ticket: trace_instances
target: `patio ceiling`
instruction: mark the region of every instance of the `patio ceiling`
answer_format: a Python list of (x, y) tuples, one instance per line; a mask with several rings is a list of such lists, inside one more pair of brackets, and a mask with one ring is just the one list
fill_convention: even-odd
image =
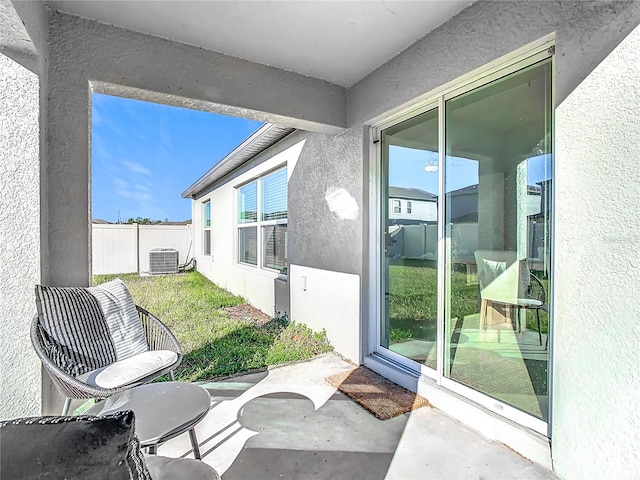
[(213, 51), (324, 80), (345, 87), (350, 87), (419, 39), (448, 20), (473, 2), (473, 0), (373, 1), (177, 1), (134, 1), (123, 2), (103, 1), (51, 0), (46, 3), (53, 9), (135, 31), (201, 47)]

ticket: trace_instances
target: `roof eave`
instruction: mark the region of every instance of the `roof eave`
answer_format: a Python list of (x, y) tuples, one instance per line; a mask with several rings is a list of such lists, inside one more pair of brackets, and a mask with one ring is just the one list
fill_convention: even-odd
[(182, 198), (196, 198), (198, 194), (211, 187), (214, 183), (233, 171), (240, 167), (294, 131), (294, 128), (284, 127), (278, 125), (267, 123), (258, 129), (189, 187), (182, 194)]

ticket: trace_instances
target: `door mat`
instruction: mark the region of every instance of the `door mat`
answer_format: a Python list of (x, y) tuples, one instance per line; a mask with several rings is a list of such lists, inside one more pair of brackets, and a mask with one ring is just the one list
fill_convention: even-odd
[(350, 371), (325, 378), (327, 382), (351, 398), (378, 418), (384, 420), (389, 419), (401, 414), (426, 406), (432, 406), (425, 398), (410, 391), (394, 383), (365, 367), (361, 366)]

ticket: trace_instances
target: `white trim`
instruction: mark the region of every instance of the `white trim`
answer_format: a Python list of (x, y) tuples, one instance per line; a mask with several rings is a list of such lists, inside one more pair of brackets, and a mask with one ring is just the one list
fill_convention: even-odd
[[(264, 261), (263, 227), (275, 225), (288, 225), (288, 204), (287, 207), (287, 218), (268, 220), (261, 220), (263, 185), (263, 179), (280, 171), (287, 170), (287, 191), (288, 189), (288, 165), (286, 162), (271, 168), (267, 169), (245, 181), (233, 186), (235, 193), (234, 216), (235, 230), (234, 234), (235, 246), (235, 261), (237, 265), (250, 269), (268, 272), (272, 274), (280, 274), (279, 270), (266, 267)], [(243, 223), (239, 223), (239, 198), (241, 189), (252, 184), (256, 183), (256, 221)], [(243, 228), (256, 228), (256, 265), (241, 261), (240, 256), (239, 231)]]
[[(549, 398), (548, 413), (548, 436), (551, 438), (553, 434), (553, 404), (551, 400), (553, 397), (553, 378), (554, 356), (554, 339), (555, 321), (550, 321), (548, 326), (547, 339), (547, 346), (549, 354), (548, 369), (548, 394)], [(550, 240), (550, 247), (551, 255), (549, 256), (548, 275), (550, 288), (547, 294), (547, 303), (549, 310), (548, 314), (550, 319), (555, 319), (555, 290), (554, 286), (555, 268), (555, 255), (556, 221), (553, 221), (551, 225)], [(555, 141), (555, 110), (556, 100), (555, 96), (556, 88), (556, 61), (554, 55), (551, 60), (551, 133), (552, 151), (554, 155), (552, 163), (552, 178), (556, 180), (556, 169), (557, 162), (555, 156), (556, 152)], [(551, 204), (549, 208), (555, 218), (556, 188), (553, 184), (550, 198)]]
[(496, 73), (515, 64), (520, 63), (547, 50), (555, 45), (555, 34), (550, 34), (542, 38), (518, 49), (453, 80), (439, 87), (417, 97), (393, 109), (375, 117), (365, 124), (380, 130), (387, 128), (404, 120), (415, 116), (425, 109), (425, 105), (438, 101), (438, 98), (460, 88)]
[[(445, 203), (446, 195), (443, 195), (445, 188), (444, 165), (445, 167), (445, 151), (446, 147), (444, 135), (445, 115), (445, 102), (441, 96), (438, 101), (438, 186), (437, 223), (437, 259), (445, 258), (444, 262), (437, 261), (438, 268), (437, 275), (437, 292), (438, 298), (449, 298), (450, 293), (448, 290), (448, 277), (446, 274), (447, 259), (444, 257), (449, 250), (446, 244), (448, 237), (445, 230)], [(443, 301), (437, 301), (437, 325), (436, 342), (437, 364), (435, 375), (436, 379), (439, 385), (441, 381), (440, 372), (444, 372), (445, 363), (449, 361), (445, 356), (444, 341), (439, 340), (445, 338), (446, 332), (444, 319), (448, 317), (447, 307), (449, 302)]]
[[(211, 203), (211, 199), (207, 198), (201, 202), (202, 228), (202, 254), (213, 259), (212, 250), (212, 222)], [(206, 242), (206, 234), (207, 230), (209, 233), (209, 241), (208, 248), (209, 252), (207, 254), (205, 250)], [(206, 226), (206, 210), (208, 204), (209, 210), (209, 226)]]
[(548, 430), (548, 426), (546, 422), (490, 396), (447, 377), (443, 376), (440, 380), (440, 385), (449, 390), (459, 394), (477, 404), (507, 419), (509, 419), (540, 434), (547, 436)]

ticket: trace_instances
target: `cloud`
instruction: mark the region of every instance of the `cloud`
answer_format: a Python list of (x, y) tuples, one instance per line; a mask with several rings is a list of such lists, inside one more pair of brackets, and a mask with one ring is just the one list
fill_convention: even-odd
[(169, 122), (166, 115), (162, 115), (160, 118), (160, 123), (158, 131), (160, 138), (160, 144), (169, 155), (173, 152), (173, 140)]
[(130, 171), (134, 173), (139, 173), (145, 175), (151, 175), (151, 171), (147, 168), (141, 164), (137, 162), (130, 161), (124, 160), (126, 161), (123, 161), (124, 166)]
[(139, 202), (144, 203), (148, 202), (152, 199), (152, 195), (146, 192), (127, 189), (117, 189), (116, 194), (122, 198)]
[(424, 169), (426, 172), (434, 172), (438, 171), (438, 162), (436, 161), (428, 161), (425, 166)]

